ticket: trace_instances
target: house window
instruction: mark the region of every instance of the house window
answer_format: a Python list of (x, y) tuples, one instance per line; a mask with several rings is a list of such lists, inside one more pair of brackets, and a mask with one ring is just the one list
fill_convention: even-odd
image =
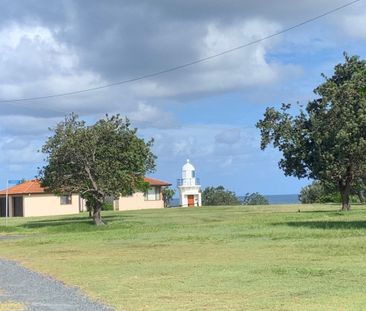
[(145, 191), (145, 200), (150, 201), (156, 200), (160, 200), (160, 187), (150, 187), (146, 193)]
[(72, 200), (71, 195), (64, 195), (60, 196), (60, 204), (63, 205), (68, 205), (72, 204)]

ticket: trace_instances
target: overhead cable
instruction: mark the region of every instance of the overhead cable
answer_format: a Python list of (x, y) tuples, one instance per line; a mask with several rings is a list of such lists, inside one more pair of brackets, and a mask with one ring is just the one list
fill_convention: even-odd
[(206, 57), (198, 59), (172, 67), (128, 79), (98, 86), (84, 89), (61, 93), (30, 97), (11, 99), (4, 99), (0, 100), (0, 103), (7, 103), (27, 101), (48, 99), (79, 94), (108, 88), (115, 86), (126, 84), (150, 78), (158, 76), (175, 71), (201, 63), (208, 61), (233, 52), (259, 43), (272, 38), (278, 36), (307, 24), (311, 23), (357, 3), (362, 0), (354, 0), (343, 5), (306, 20), (282, 30), (252, 41)]

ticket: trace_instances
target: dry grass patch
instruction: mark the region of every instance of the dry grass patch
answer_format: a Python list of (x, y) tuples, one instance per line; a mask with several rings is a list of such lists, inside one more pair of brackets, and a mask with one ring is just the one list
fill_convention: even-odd
[(8, 301), (10, 302), (0, 302), (0, 311), (21, 311), (25, 310), (25, 306), (24, 304)]

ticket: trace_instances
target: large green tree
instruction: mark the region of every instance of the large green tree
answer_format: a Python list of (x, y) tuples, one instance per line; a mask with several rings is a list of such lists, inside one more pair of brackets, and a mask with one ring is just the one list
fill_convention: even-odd
[(138, 190), (145, 190), (147, 186), (143, 179), (146, 173), (154, 170), (155, 164), (155, 157), (151, 151), (152, 140), (146, 142), (137, 136), (137, 130), (131, 128), (128, 119), (123, 119), (118, 115), (108, 116), (89, 126), (75, 114), (70, 114), (52, 130), (53, 134), (44, 144), (42, 151), (46, 156), (46, 164), (40, 171), (41, 184), (54, 193), (80, 193), (88, 202), (88, 206), (93, 209), (93, 218), (96, 225), (104, 224), (101, 217), (101, 208), (107, 197), (117, 197), (130, 194)]
[(267, 108), (263, 119), (258, 122), (257, 126), (261, 131), (261, 149), (265, 149), (271, 143), (282, 152), (283, 156), (279, 163), (280, 168), (284, 170), (285, 175), (291, 175), (300, 178), (306, 177), (332, 184), (339, 190), (342, 200), (342, 210), (350, 210), (350, 195), (352, 187), (356, 186), (364, 178), (366, 170), (366, 100), (362, 92), (366, 79), (364, 73), (366, 66), (366, 62), (355, 55), (351, 57), (345, 54), (345, 62), (335, 66), (333, 75), (329, 77), (322, 75), (325, 81), (317, 87), (314, 91), (318, 98), (308, 103), (305, 110), (300, 109), (299, 115), (290, 114), (291, 104), (283, 104), (279, 111), (274, 108)]

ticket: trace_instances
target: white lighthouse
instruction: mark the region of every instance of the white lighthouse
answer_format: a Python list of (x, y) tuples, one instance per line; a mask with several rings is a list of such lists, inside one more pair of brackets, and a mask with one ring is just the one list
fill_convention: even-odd
[(201, 206), (201, 199), (200, 184), (199, 180), (196, 176), (194, 166), (190, 163), (189, 158), (186, 164), (183, 165), (182, 170), (182, 178), (178, 180), (178, 187), (180, 194), (180, 205), (184, 207), (188, 207)]

